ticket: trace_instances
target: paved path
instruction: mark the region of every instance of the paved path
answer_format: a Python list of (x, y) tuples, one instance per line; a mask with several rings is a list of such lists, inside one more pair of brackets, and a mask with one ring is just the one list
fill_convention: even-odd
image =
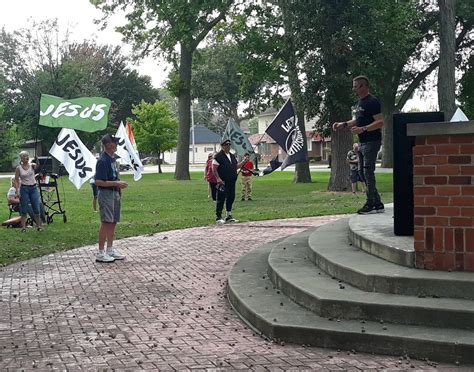
[(221, 370), (240, 369), (274, 370), (303, 369), (351, 370), (417, 368), (425, 369), (432, 368), (431, 363), (384, 356), (378, 356), (296, 345), (280, 345), (265, 340), (246, 327), (236, 315), (225, 298), (227, 274), (238, 258), (246, 252), (266, 242), (326, 223), (339, 217), (312, 217), (307, 218), (194, 228), (125, 239), (116, 242), (116, 247), (128, 255), (127, 260), (110, 264), (98, 264), (93, 261), (95, 247), (88, 246), (0, 268), (0, 370), (45, 369), (73, 370), (82, 369), (134, 369), (161, 370), (207, 369)]

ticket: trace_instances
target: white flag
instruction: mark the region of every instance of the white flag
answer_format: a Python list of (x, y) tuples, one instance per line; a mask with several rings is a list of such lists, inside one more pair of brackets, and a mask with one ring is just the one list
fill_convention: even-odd
[(87, 148), (78, 137), (74, 129), (63, 128), (57, 138), (50, 150), (49, 153), (64, 165), (69, 174), (70, 181), (75, 185), (77, 189), (80, 189), (83, 184), (95, 174), (96, 162), (96, 158)]
[(142, 177), (143, 166), (139, 157), (138, 151), (135, 150), (125, 130), (123, 123), (120, 123), (120, 125), (115, 136), (120, 139), (117, 146), (116, 154), (132, 167), (134, 174), (134, 180), (137, 181)]

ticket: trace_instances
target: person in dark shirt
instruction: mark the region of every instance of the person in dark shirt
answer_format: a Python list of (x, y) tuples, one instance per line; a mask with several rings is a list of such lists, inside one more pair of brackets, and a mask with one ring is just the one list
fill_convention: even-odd
[[(99, 231), (99, 250), (96, 256), (96, 261), (108, 263), (126, 258), (113, 248), (113, 243), (116, 224), (120, 221), (121, 198), (121, 190), (128, 186), (127, 182), (119, 180), (118, 166), (114, 156), (117, 148), (118, 138), (109, 134), (102, 136), (102, 143), (104, 147), (104, 151), (99, 158), (96, 165), (95, 183), (98, 189), (98, 199), (101, 223)], [(105, 244), (107, 241), (107, 248), (105, 251)]]
[[(238, 222), (232, 215), (232, 208), (235, 197), (235, 191), (236, 181), (238, 176), (237, 169), (241, 168), (242, 163), (238, 163), (236, 157), (230, 152), (231, 144), (231, 140), (224, 140), (221, 145), (222, 150), (214, 155), (212, 170), (217, 182), (216, 224), (222, 224), (230, 222)], [(224, 220), (222, 217), (223, 205), (226, 204), (226, 216)]]
[(384, 207), (376, 187), (375, 171), (377, 154), (380, 149), (382, 137), (381, 128), (384, 122), (384, 118), (381, 112), (381, 106), (379, 100), (369, 92), (369, 81), (367, 77), (361, 75), (353, 79), (353, 92), (360, 98), (356, 110), (355, 119), (343, 122), (337, 122), (333, 123), (333, 130), (337, 130), (341, 128), (350, 128), (352, 132), (359, 136), (361, 169), (363, 172), (362, 178), (366, 181), (367, 192), (366, 190), (367, 199), (365, 205), (356, 212), (360, 214), (380, 213), (384, 212)]

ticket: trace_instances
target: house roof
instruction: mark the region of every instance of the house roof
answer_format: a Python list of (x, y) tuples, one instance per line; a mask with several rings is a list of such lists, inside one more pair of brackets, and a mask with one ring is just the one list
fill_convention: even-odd
[[(195, 125), (194, 128), (194, 142), (195, 144), (204, 143), (208, 143), (219, 144), (221, 140), (221, 136), (207, 128), (202, 125)], [(192, 140), (192, 127), (190, 130), (190, 137)]]

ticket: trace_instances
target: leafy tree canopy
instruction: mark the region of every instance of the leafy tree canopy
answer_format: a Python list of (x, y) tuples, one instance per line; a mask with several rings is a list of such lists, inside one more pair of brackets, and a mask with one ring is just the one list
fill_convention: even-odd
[[(39, 101), (41, 93), (49, 94), (65, 98), (74, 98), (82, 96), (102, 96), (111, 99), (112, 105), (109, 116), (109, 121), (116, 124), (131, 115), (132, 106), (143, 100), (154, 102), (159, 96), (159, 92), (152, 87), (150, 78), (142, 76), (128, 67), (129, 60), (121, 54), (119, 47), (101, 46), (92, 42), (70, 43), (67, 38), (61, 39), (57, 23), (50, 20), (36, 25), (28, 30), (8, 33), (4, 30), (0, 33), (0, 76), (4, 77), (6, 88), (3, 94), (7, 109), (5, 115), (7, 119), (18, 123), (19, 135), (26, 140), (37, 137), (45, 140), (47, 147), (53, 142), (59, 129), (37, 126)], [(88, 145), (94, 144), (101, 135), (97, 133), (83, 133), (80, 138)], [(35, 33), (30, 32), (33, 28)]]
[(146, 152), (150, 152), (159, 155), (163, 152), (175, 148), (177, 141), (178, 122), (175, 115), (172, 111), (168, 103), (164, 101), (158, 101), (154, 103), (149, 103), (142, 101), (141, 103), (133, 107), (132, 112), (135, 118), (129, 119), (133, 126), (135, 139), (140, 150)]

